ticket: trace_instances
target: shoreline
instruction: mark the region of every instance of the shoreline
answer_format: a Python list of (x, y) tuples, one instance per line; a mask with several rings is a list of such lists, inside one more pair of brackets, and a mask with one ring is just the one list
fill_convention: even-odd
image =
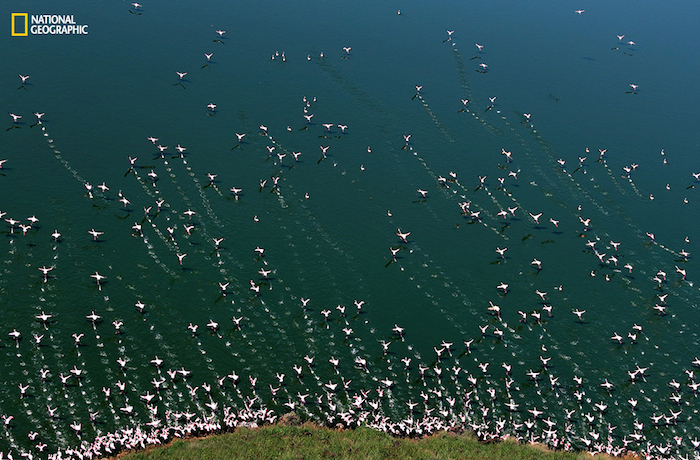
[[(390, 440), (395, 447), (399, 444), (408, 444), (417, 446), (439, 440), (445, 443), (479, 445), (479, 452), (472, 454), (465, 452), (448, 458), (485, 458), (519, 458), (516, 453), (513, 457), (502, 457), (498, 450), (511, 450), (522, 451), (522, 458), (559, 458), (569, 458), (573, 459), (590, 458), (601, 460), (622, 459), (642, 459), (638, 453), (626, 452), (620, 456), (614, 456), (604, 453), (594, 453), (583, 451), (569, 451), (553, 449), (539, 442), (522, 442), (512, 437), (507, 436), (503, 439), (481, 440), (470, 430), (442, 430), (416, 437), (396, 436), (364, 426), (349, 428), (327, 427), (310, 421), (289, 423), (280, 419), (274, 423), (260, 426), (238, 426), (230, 431), (226, 430), (183, 438), (174, 437), (164, 444), (147, 446), (143, 449), (126, 450), (110, 457), (96, 457), (102, 460), (113, 460), (150, 458), (155, 451), (158, 458), (171, 458), (167, 451), (174, 450), (172, 458), (181, 458), (182, 451), (208, 449), (198, 444), (207, 444), (224, 438), (246, 438), (279, 437), (279, 432), (285, 432), (290, 439), (297, 437), (311, 438), (313, 443), (314, 437), (319, 438), (315, 441), (320, 448), (326, 445), (328, 438), (343, 438), (364, 430), (370, 432), (370, 437)], [(238, 439), (229, 444), (232, 455), (238, 444), (243, 444), (250, 441)], [(376, 458), (388, 458), (379, 454)], [(483, 452), (493, 450), (490, 455)], [(425, 447), (425, 451), (430, 451), (430, 447)], [(293, 412), (284, 415), (297, 415)], [(346, 455), (355, 455), (349, 451)], [(226, 453), (224, 448), (220, 453)], [(537, 455), (534, 451), (542, 453)]]
[[(270, 423), (252, 421), (231, 427), (215, 424), (206, 426), (213, 430), (205, 433), (194, 429), (191, 434), (182, 436), (175, 426), (162, 428), (167, 433), (173, 432), (164, 442), (155, 442), (146, 444), (141, 448), (126, 448), (112, 456), (96, 455), (92, 457), (103, 460), (113, 460), (150, 458), (152, 452), (159, 451), (158, 458), (169, 458), (165, 452), (176, 448), (181, 450), (192, 448), (193, 444), (208, 444), (232, 437), (231, 452), (239, 445), (248, 442), (235, 439), (252, 437), (259, 438), (278, 438), (281, 432), (290, 438), (299, 437), (320, 438), (317, 442), (318, 446), (324, 446), (329, 438), (344, 438), (358, 436), (364, 432), (369, 432), (369, 437), (399, 445), (410, 445), (431, 444), (431, 441), (439, 440), (457, 445), (464, 444), (494, 452), (495, 458), (520, 458), (516, 457), (501, 457), (498, 451), (511, 449), (522, 450), (524, 458), (532, 458), (532, 449), (541, 452), (541, 458), (555, 458), (576, 459), (580, 458), (611, 459), (639, 459), (644, 458), (638, 452), (624, 451), (619, 456), (601, 452), (579, 451), (553, 448), (541, 442), (522, 441), (509, 434), (488, 439), (482, 439), (474, 431), (457, 426), (414, 436), (395, 435), (366, 425), (351, 427), (339, 426), (333, 427), (322, 425), (312, 421), (302, 421), (295, 412), (290, 412)], [(71, 449), (67, 449), (68, 458), (58, 453), (48, 458), (60, 459), (73, 458)], [(481, 458), (482, 453), (475, 456), (466, 455), (449, 458)], [(133, 429), (121, 430), (145, 433), (139, 426)], [(109, 434), (96, 439), (93, 445), (101, 439)], [(172, 458), (181, 458), (180, 453)], [(192, 422), (194, 428), (199, 422)], [(431, 451), (428, 446), (424, 450)], [(90, 453), (96, 453), (93, 449)]]

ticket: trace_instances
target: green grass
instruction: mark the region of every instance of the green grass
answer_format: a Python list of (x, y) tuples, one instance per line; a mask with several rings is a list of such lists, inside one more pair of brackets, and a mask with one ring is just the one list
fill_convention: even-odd
[(479, 442), (471, 434), (457, 435), (450, 433), (442, 433), (416, 440), (392, 437), (384, 433), (365, 428), (350, 430), (333, 430), (307, 424), (300, 426), (285, 426), (277, 425), (254, 429), (240, 428), (232, 433), (189, 440), (176, 440), (170, 445), (124, 455), (121, 460), (213, 460), (236, 459), (266, 460), (281, 459), (388, 459), (404, 460), (409, 459), (433, 459), (516, 460), (537, 459), (566, 460), (593, 458), (587, 454), (553, 451), (509, 441), (488, 444)]

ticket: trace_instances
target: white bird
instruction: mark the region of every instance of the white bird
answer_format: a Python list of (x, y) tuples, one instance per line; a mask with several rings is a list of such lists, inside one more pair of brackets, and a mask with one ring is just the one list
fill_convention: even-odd
[(90, 320), (93, 324), (101, 320), (101, 316), (96, 314), (93, 310), (91, 313), (91, 314), (86, 316), (86, 319)]
[(88, 231), (88, 233), (92, 235), (94, 239), (94, 241), (97, 241), (99, 236), (104, 234), (104, 232), (96, 231), (94, 228)]
[(42, 312), (40, 315), (35, 315), (35, 318), (45, 324), (53, 317), (53, 315), (47, 314), (43, 311)]
[(101, 290), (101, 286), (100, 282), (101, 280), (107, 278), (96, 271), (95, 273), (90, 275), (92, 277), (96, 279), (96, 282), (98, 286), (99, 290)]
[(399, 228), (396, 234), (404, 243), (408, 243), (407, 237), (409, 236), (411, 232), (401, 232), (401, 231)]

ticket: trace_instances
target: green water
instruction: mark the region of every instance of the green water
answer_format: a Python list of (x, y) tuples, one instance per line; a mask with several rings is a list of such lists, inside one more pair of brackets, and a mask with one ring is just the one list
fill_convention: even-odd
[[(229, 2), (146, 4), (134, 15), (126, 2), (35, 4), (29, 14), (73, 14), (78, 23), (89, 24), (89, 35), (12, 37), (3, 31), (0, 49), (0, 103), (6, 112), (23, 116), (15, 125), (7, 115), (0, 143), (0, 210), (24, 226), (32, 214), (40, 220), (24, 233), (18, 224), (2, 223), (0, 290), (2, 325), (0, 413), (15, 417), (0, 433), (0, 451), (36, 451), (26, 434), (36, 430), (50, 453), (153, 417), (139, 396), (153, 390), (152, 378), (167, 379), (157, 399), (158, 414), (188, 410), (207, 415), (209, 398), (200, 387), (194, 399), (186, 385), (214, 384), (211, 399), (239, 409), (249, 396), (283, 414), (299, 394), (326, 395), (325, 383), (352, 380), (349, 389), (331, 396), (341, 411), (350, 407), (353, 395), (395, 382), (381, 397), (379, 412), (397, 421), (409, 416), (407, 401), (420, 401), (415, 417), (433, 408), (449, 421), (464, 415), (477, 423), (505, 419), (510, 431), (536, 408), (558, 423), (559, 435), (580, 449), (589, 429), (606, 435), (611, 424), (616, 444), (641, 421), (646, 439), (631, 449), (684, 437), (679, 451), (693, 451), (689, 440), (698, 435), (697, 404), (687, 373), (698, 350), (698, 290), (694, 287), (693, 246), (697, 237), (697, 147), (694, 80), (698, 47), (693, 35), (695, 5), (641, 3), (566, 5), (555, 3), (308, 2)], [(334, 411), (315, 401), (297, 410), (322, 422)], [(654, 427), (649, 416), (683, 410), (676, 423)], [(608, 411), (588, 427), (583, 417), (603, 401)], [(470, 375), (478, 378), (469, 413), (463, 410)], [(166, 370), (191, 369), (190, 378), (171, 382)], [(240, 382), (216, 388), (216, 379), (235, 371)], [(277, 386), (276, 373), (287, 374), (274, 400), (268, 386)], [(444, 340), (455, 345), (438, 360), (435, 351)], [(628, 378), (637, 366), (649, 368), (644, 380)], [(27, 4), (4, 5), (5, 14), (27, 11)], [(581, 402), (577, 401), (574, 375), (583, 377)], [(46, 327), (34, 318), (43, 311), (54, 316)], [(84, 377), (60, 381), (76, 365)], [(513, 366), (509, 391), (502, 362)], [(93, 311), (104, 319), (94, 326), (85, 317)], [(84, 424), (80, 439), (69, 426), (74, 421)], [(501, 320), (489, 313), (489, 301), (500, 307)], [(666, 316), (653, 309), (665, 294)], [(510, 414), (504, 404), (511, 399), (522, 406)], [(136, 408), (131, 418), (119, 410), (129, 403)], [(652, 279), (660, 269), (667, 274), (661, 285)], [(612, 393), (599, 386), (606, 379), (616, 385)], [(165, 361), (160, 371), (149, 362), (157, 356)], [(46, 407), (58, 408), (59, 418), (49, 419)], [(18, 344), (7, 335), (15, 329), (23, 335)], [(631, 397), (640, 400), (636, 413), (626, 403)], [(356, 357), (368, 360), (367, 372), (354, 362)], [(221, 325), (216, 333), (206, 328), (211, 319)], [(149, 136), (168, 149), (161, 156)], [(38, 267), (54, 267), (45, 281)], [(677, 392), (667, 385), (673, 378), (683, 386)], [(119, 394), (116, 381), (127, 383), (126, 394)], [(624, 337), (622, 346), (610, 339), (614, 332)], [(640, 165), (628, 178), (622, 167)], [(303, 366), (302, 378), (295, 378), (294, 364)], [(537, 384), (526, 372), (542, 371)], [(402, 338), (391, 330), (397, 324), (405, 329)], [(77, 348), (71, 334), (85, 334)], [(105, 232), (94, 242), (89, 229)], [(571, 311), (586, 310), (581, 323)], [(396, 230), (411, 233), (404, 244)], [(518, 207), (504, 219), (498, 211)], [(39, 126), (32, 112), (45, 112)], [(93, 273), (107, 277), (97, 287)], [(337, 373), (327, 360), (340, 359)], [(130, 359), (123, 371), (116, 359)], [(243, 317), (239, 330), (230, 318)], [(17, 74), (31, 76), (23, 86)], [(212, 238), (225, 238), (217, 250)], [(112, 322), (124, 322), (118, 335)], [(32, 335), (44, 335), (38, 348)], [(30, 385), (21, 399), (19, 385)], [(421, 378), (420, 365), (432, 368)], [(564, 411), (577, 409), (569, 422)], [(412, 358), (408, 371), (400, 359)], [(668, 398), (680, 393), (679, 406)], [(430, 395), (424, 408), (420, 392)], [(480, 408), (491, 408), (484, 421)]]

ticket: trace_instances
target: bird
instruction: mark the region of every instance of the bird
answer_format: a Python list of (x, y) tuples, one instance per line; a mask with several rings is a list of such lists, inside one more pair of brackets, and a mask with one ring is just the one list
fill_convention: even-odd
[(179, 77), (180, 81), (181, 80), (187, 75), (187, 72), (182, 72), (176, 71), (176, 73)]
[(90, 275), (92, 277), (95, 279), (98, 286), (99, 290), (101, 290), (101, 283), (100, 283), (102, 279), (106, 279), (104, 278), (106, 277), (100, 274), (96, 271), (95, 273)]
[(578, 318), (581, 323), (582, 321), (582, 317), (586, 312), (586, 310), (582, 310), (576, 309), (577, 310), (573, 310), (572, 313), (575, 314)]
[(409, 236), (411, 232), (402, 232), (400, 228), (399, 228), (396, 234), (404, 243), (408, 243), (407, 237)]
[(43, 266), (38, 268), (43, 274), (44, 276), (44, 282), (47, 282), (48, 277), (48, 273), (55, 268), (54, 266), (50, 267)]
[(581, 10), (582, 9), (578, 10), (575, 10), (575, 13), (579, 14), (579, 15), (583, 13), (584, 11), (585, 13), (585, 10)]
[(541, 212), (537, 214), (528, 213), (531, 217), (536, 223), (537, 224), (539, 224), (539, 218), (544, 214)]
[(124, 357), (120, 357), (116, 359), (118, 360), (117, 361), (120, 366), (121, 369), (124, 369), (129, 361), (129, 359)]
[(94, 324), (100, 321), (102, 317), (101, 316), (96, 314), (93, 309), (90, 315), (87, 315), (86, 318)]
[(197, 331), (199, 326), (192, 323), (189, 323), (188, 328), (193, 335), (196, 335)]
[(682, 269), (677, 266), (675, 266), (676, 272), (682, 275), (682, 279), (685, 280), (686, 280), (687, 272), (685, 269)]
[(35, 318), (40, 321), (46, 326), (46, 324), (53, 316), (54, 315), (46, 314), (43, 310), (40, 315), (35, 315)]
[(61, 237), (61, 233), (58, 230), (54, 230), (52, 234), (51, 235), (51, 239), (52, 237), (54, 241), (59, 241), (57, 240)]
[(96, 231), (94, 228), (88, 231), (88, 233), (92, 235), (95, 242), (96, 241), (97, 241), (99, 236), (104, 234), (104, 232)]
[(7, 334), (14, 340), (17, 342), (17, 346), (19, 346), (19, 341), (21, 338), (21, 333), (15, 329), (12, 329), (14, 330)]

